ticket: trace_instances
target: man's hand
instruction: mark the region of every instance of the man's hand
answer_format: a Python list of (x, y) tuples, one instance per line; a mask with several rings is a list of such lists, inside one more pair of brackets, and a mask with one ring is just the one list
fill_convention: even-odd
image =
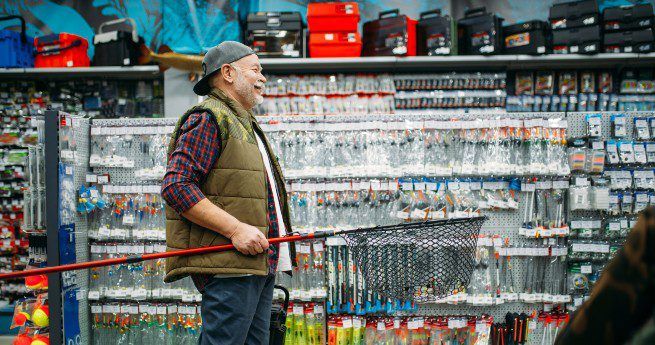
[(240, 252), (247, 255), (254, 255), (262, 253), (269, 248), (269, 244), (267, 240), (260, 230), (253, 226), (240, 222), (230, 237), (231, 240), (236, 249)]

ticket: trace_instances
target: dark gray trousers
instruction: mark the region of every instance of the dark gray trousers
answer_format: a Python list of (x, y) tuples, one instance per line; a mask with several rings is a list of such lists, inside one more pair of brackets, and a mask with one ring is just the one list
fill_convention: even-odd
[(264, 345), (269, 343), (269, 333), (272, 299), (275, 279), (275, 275), (261, 276), (252, 275), (243, 277), (223, 278), (213, 278), (206, 284), (202, 297), (201, 307), (202, 329), (199, 340), (199, 345)]

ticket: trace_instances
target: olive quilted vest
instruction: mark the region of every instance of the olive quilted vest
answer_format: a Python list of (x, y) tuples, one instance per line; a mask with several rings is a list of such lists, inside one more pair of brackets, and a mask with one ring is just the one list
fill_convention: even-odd
[[(269, 144), (251, 112), (247, 111), (238, 103), (216, 88), (204, 101), (190, 109), (181, 117), (172, 136), (168, 151), (168, 158), (174, 150), (181, 126), (191, 113), (206, 112), (212, 114), (218, 125), (221, 141), (221, 150), (220, 155), (204, 182), (199, 186), (207, 199), (242, 222), (255, 226), (266, 236), (268, 236), (266, 173), (264, 163), (255, 138), (256, 132), (260, 134), (269, 153), (278, 189), (280, 203), (287, 232), (291, 232), (284, 180), (278, 161), (272, 152)], [(254, 256), (244, 255), (236, 251), (182, 257), (174, 257), (166, 259), (166, 282), (172, 282), (192, 274), (247, 274), (264, 275), (268, 274), (268, 259), (266, 253)], [(213, 231), (195, 224), (182, 217), (166, 204), (166, 235), (167, 251), (232, 243), (229, 239)]]

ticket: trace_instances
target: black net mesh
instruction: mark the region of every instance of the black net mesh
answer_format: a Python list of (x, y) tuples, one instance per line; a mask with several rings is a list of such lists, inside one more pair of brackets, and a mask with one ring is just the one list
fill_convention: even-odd
[(367, 288), (389, 298), (421, 302), (430, 301), (450, 295), (464, 288), (468, 285), (475, 263), (475, 252), (478, 234), (486, 217), (440, 220), (417, 223), (410, 223), (359, 230), (355, 232), (341, 235), (345, 240), (357, 266), (361, 271)]

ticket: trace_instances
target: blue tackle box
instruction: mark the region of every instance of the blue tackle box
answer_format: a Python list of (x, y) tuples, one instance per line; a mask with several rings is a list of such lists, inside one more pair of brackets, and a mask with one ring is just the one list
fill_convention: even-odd
[(17, 68), (34, 67), (34, 40), (26, 35), (26, 26), (25, 21), (21, 16), (10, 15), (12, 16), (0, 17), (0, 21), (16, 19), (21, 20), (21, 31), (20, 33), (10, 30), (0, 30), (0, 68)]

